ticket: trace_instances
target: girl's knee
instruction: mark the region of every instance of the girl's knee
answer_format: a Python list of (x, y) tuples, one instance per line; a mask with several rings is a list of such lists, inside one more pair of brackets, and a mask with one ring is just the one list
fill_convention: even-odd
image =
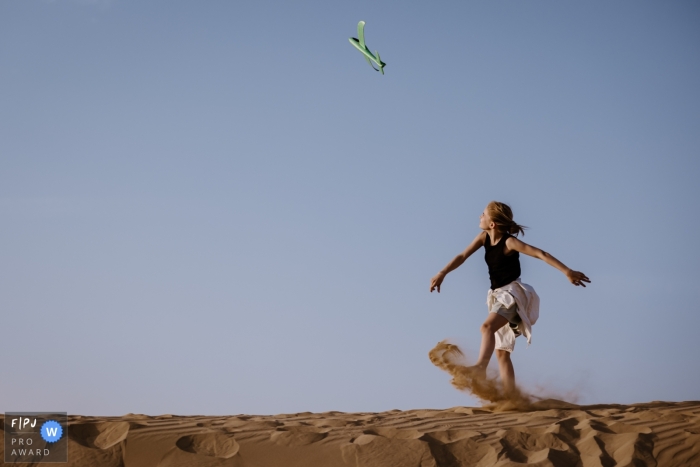
[(490, 313), (488, 318), (482, 323), (481, 330), (482, 334), (488, 333), (493, 334), (497, 332), (500, 328), (504, 326), (508, 323), (507, 319), (499, 315), (494, 313)]
[(481, 333), (484, 334), (488, 333), (489, 334), (495, 334), (501, 326), (497, 326), (494, 322), (489, 320), (489, 321), (484, 322), (481, 326)]

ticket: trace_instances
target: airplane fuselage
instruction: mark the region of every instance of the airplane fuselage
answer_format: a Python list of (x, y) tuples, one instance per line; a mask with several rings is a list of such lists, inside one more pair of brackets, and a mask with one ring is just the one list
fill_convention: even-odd
[(376, 64), (382, 69), (386, 64), (373, 55), (366, 47), (362, 47), (358, 39), (354, 38), (349, 38), (349, 42), (358, 50), (362, 53), (370, 60)]

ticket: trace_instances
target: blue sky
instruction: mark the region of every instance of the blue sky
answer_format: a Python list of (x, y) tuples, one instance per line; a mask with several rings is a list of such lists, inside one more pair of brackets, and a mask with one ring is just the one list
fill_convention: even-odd
[[(589, 404), (700, 399), (697, 348), (700, 308), (697, 303), (700, 149), (700, 7), (692, 1), (550, 2), (427, 2), (33, 1), (0, 0), (0, 296), (5, 354), (0, 381), (0, 411), (62, 410), (82, 414), (211, 414), (370, 411), (478, 405), (476, 400), (451, 388), (446, 374), (431, 365), (426, 354), (440, 340), (450, 337), (473, 355), (478, 349), (489, 281), (482, 250), (446, 278), (440, 295), (428, 293), (429, 280), (478, 234), (478, 216), (491, 199), (510, 203), (518, 222), (530, 227), (523, 240), (547, 251), (593, 280), (587, 289), (572, 287), (561, 273), (534, 258), (522, 258), (523, 281), (535, 287), (543, 301), (530, 348), (518, 341), (513, 358), (518, 382), (527, 390)], [(375, 73), (347, 42), (363, 19), (367, 44), (387, 61), (386, 76)]]

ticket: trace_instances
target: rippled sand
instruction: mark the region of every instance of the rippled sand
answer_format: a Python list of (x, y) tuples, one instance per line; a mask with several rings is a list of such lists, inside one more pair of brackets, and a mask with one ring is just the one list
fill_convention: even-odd
[(533, 403), (527, 410), (496, 412), (482, 408), (459, 407), (443, 410), (397, 410), (379, 413), (307, 413), (276, 415), (196, 416), (159, 415), (153, 416), (131, 414), (120, 417), (101, 417), (69, 416), (69, 463), (62, 465), (88, 467), (199, 467), (230, 466), (331, 467), (340, 466), (398, 467), (519, 466), (523, 465), (601, 467), (624, 466), (700, 466), (700, 402), (657, 402), (628, 405), (599, 405), (579, 406), (554, 400)]

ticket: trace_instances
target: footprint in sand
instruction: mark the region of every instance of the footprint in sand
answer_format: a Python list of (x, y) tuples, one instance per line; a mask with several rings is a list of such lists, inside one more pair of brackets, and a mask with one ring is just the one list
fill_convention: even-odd
[(428, 443), (419, 439), (424, 434), (416, 430), (408, 429), (404, 430), (387, 427), (379, 427), (365, 430), (362, 434), (348, 443), (341, 446), (342, 459), (347, 463), (367, 467), (388, 467), (409, 465), (422, 466), (436, 465)]
[(177, 447), (183, 451), (210, 457), (225, 459), (231, 458), (237, 454), (239, 450), (239, 445), (235, 439), (230, 435), (219, 432), (204, 433), (184, 436), (178, 439), (176, 443)]
[(653, 455), (654, 441), (652, 431), (648, 426), (630, 425), (615, 421), (609, 425), (601, 421), (584, 419), (574, 428), (580, 431), (581, 435), (576, 445), (581, 454), (582, 459), (589, 459), (600, 460), (603, 464), (612, 465), (657, 465)]
[(119, 422), (87, 422), (69, 423), (67, 431), (69, 457), (71, 465), (84, 466), (119, 467), (124, 466), (125, 443), (123, 443), (129, 433), (130, 423), (126, 421)]
[(557, 465), (575, 465), (578, 460), (578, 456), (576, 452), (572, 450), (570, 446), (553, 433), (542, 433), (538, 434), (527, 432), (530, 430), (510, 429), (498, 431), (500, 445), (502, 446), (501, 455), (514, 462), (529, 463), (534, 463), (549, 460)]
[(270, 440), (281, 446), (305, 446), (320, 441), (325, 438), (331, 430), (330, 428), (321, 428), (313, 426), (291, 426), (289, 427), (281, 427), (274, 431), (270, 435)]
[(86, 447), (104, 449), (108, 449), (126, 439), (130, 428), (130, 422), (123, 421), (123, 422), (80, 423), (70, 425), (68, 432), (69, 438), (81, 445)]

